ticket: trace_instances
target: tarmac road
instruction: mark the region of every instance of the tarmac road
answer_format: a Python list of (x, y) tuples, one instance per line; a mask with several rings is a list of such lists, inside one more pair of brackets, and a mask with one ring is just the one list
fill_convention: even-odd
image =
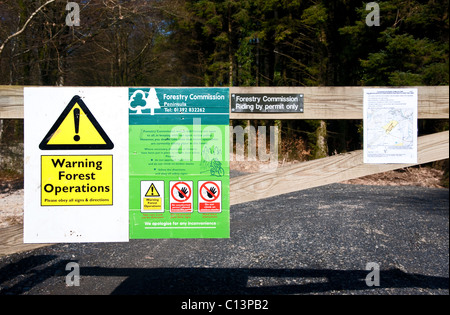
[[(12, 295), (21, 294), (145, 294), (208, 295), (231, 294), (235, 295), (350, 294), (449, 294), (449, 190), (412, 187), (365, 186), (334, 184), (231, 207), (231, 239), (198, 239), (132, 240), (128, 243), (59, 244), (0, 258), (0, 294)], [(80, 265), (80, 286), (66, 286), (66, 264), (73, 261)], [(379, 265), (380, 286), (367, 286), (365, 279), (372, 270), (366, 271), (366, 264), (372, 262)]]

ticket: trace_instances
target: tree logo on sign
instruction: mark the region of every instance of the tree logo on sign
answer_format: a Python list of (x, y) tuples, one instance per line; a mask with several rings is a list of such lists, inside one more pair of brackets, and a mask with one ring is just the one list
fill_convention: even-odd
[(140, 89), (135, 91), (132, 95), (129, 100), (129, 109), (136, 112), (136, 114), (149, 114), (142, 111), (150, 109), (150, 115), (154, 115), (154, 109), (161, 109), (155, 88), (151, 88), (146, 98), (146, 92)]

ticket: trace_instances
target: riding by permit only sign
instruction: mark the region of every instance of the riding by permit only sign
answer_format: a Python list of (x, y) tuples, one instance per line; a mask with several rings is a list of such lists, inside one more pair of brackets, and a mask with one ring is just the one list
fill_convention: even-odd
[(24, 165), (25, 172), (24, 243), (95, 242), (120, 242), (135, 238), (229, 238), (229, 166), (228, 162), (229, 146), (229, 90), (225, 88), (151, 88), (69, 87), (24, 87), (25, 148)]

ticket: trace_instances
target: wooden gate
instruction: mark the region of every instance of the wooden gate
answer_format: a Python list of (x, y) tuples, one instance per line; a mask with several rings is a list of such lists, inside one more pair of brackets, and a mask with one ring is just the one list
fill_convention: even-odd
[[(363, 150), (348, 153), (300, 163), (285, 167), (280, 167), (272, 171), (247, 175), (231, 179), (230, 204), (234, 205), (328, 184), (401, 168), (412, 166), (417, 164), (363, 164)], [(304, 94), (304, 113), (294, 114), (284, 114), (230, 113), (230, 119), (274, 119), (278, 120), (289, 119), (318, 119), (322, 120), (345, 119), (363, 119), (363, 87), (230, 87), (230, 94), (257, 94), (261, 93), (270, 94)], [(418, 119), (449, 119), (449, 86), (419, 86), (418, 91)], [(449, 131), (418, 137), (418, 164), (432, 162), (449, 158)], [(23, 119), (24, 115), (23, 100), (23, 86), (0, 86), (0, 119)], [(0, 255), (8, 254), (44, 246), (44, 244), (22, 244), (22, 226), (13, 226), (2, 230), (0, 234)]]

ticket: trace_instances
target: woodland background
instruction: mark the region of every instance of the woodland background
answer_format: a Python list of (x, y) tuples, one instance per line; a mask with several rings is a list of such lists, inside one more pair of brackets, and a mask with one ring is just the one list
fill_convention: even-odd
[[(91, 86), (367, 86), (398, 86), (449, 85), (449, 0), (398, 0), (376, 1), (380, 8), (380, 26), (366, 26), (366, 2), (354, 0), (174, 0), (77, 0), (80, 10), (80, 26), (66, 26), (66, 0), (0, 0), (0, 85)], [(232, 121), (232, 125), (279, 125), (282, 140), (280, 154), (282, 159), (303, 161), (362, 148), (362, 120), (299, 120), (257, 121)], [(12, 162), (22, 159), (23, 149), (23, 120), (6, 120), (0, 120), (0, 156), (9, 156)], [(448, 120), (419, 120), (419, 135), (448, 130)], [(2, 164), (0, 170), (15, 173), (20, 167)], [(433, 165), (446, 168), (448, 181), (448, 160)]]

